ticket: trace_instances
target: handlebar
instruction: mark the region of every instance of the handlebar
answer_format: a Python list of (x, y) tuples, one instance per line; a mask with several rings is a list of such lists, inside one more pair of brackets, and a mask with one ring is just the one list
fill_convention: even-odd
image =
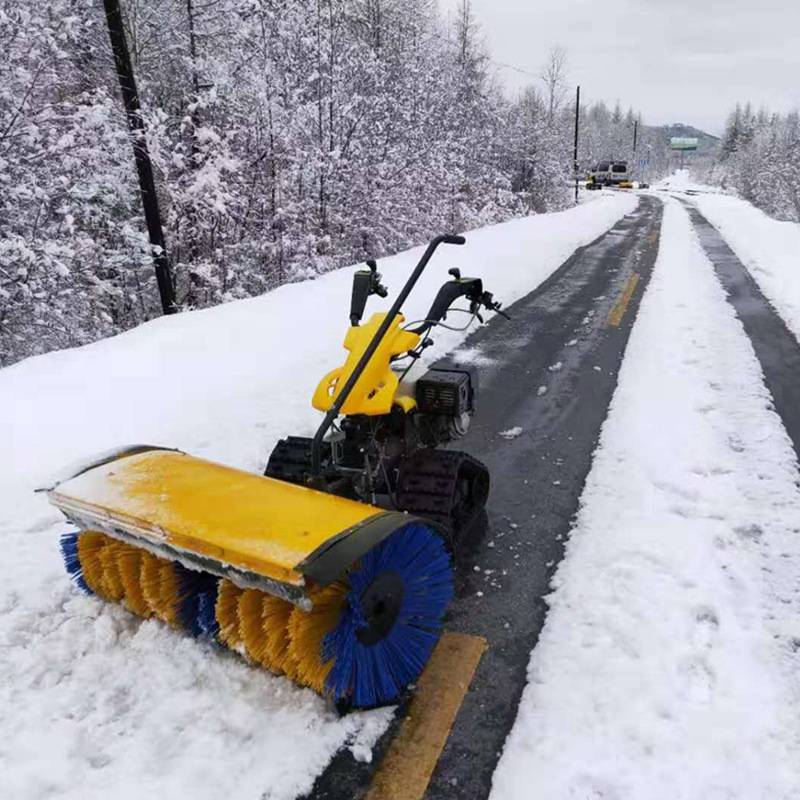
[(408, 280), (388, 312), (341, 390), (327, 412), (312, 441), (311, 455), (313, 476), (317, 478), (321, 475), (321, 448), (324, 436), (340, 413), (342, 407), (358, 381), (371, 358), (422, 273), (439, 245), (443, 243), (447, 244), (464, 245), (465, 237), (454, 234), (442, 234), (437, 236), (430, 242)]
[(450, 273), (455, 279), (445, 283), (439, 290), (423, 322), (418, 326), (410, 330), (420, 336), (445, 318), (453, 303), (461, 297), (465, 297), (469, 302), (470, 312), (483, 322), (480, 312), (481, 308), (498, 313), (507, 319), (511, 319), (505, 312), (501, 311), (501, 303), (495, 300), (491, 292), (484, 291), (482, 279), (476, 278), (462, 278), (459, 269), (451, 269)]

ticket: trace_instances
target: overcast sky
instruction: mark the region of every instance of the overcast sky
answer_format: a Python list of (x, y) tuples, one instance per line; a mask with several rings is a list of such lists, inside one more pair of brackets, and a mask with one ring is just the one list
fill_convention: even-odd
[[(571, 83), (580, 83), (584, 97), (620, 102), (641, 110), (647, 123), (687, 122), (715, 134), (721, 133), (725, 118), (738, 99), (781, 111), (800, 107), (800, 0), (472, 0), (474, 12), (482, 27), (492, 58), (538, 74), (546, 53), (555, 44), (567, 49)], [(512, 93), (536, 77), (499, 67), (497, 73)], [(459, 0), (440, 0), (443, 10), (453, 9)]]

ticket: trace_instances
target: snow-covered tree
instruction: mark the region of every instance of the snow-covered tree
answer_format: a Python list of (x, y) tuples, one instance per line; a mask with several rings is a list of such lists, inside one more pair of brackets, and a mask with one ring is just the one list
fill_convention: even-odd
[(800, 118), (796, 111), (785, 115), (771, 114), (764, 109), (754, 112), (752, 106), (739, 104), (729, 116), (724, 133), (718, 161), (707, 174), (706, 179), (736, 190), (743, 197), (778, 219), (800, 221)]
[[(436, 0), (121, 0), (179, 306), (188, 309), (255, 295), (286, 282), (418, 244), (445, 230), (465, 230), (523, 214), (562, 208), (571, 202), (572, 126), (566, 54), (558, 48), (543, 58), (543, 80), (511, 102), (503, 94), (470, 0), (463, 0), (450, 18), (441, 17)], [(46, 350), (80, 344), (133, 326), (161, 312), (134, 166), (101, 0), (0, 0), (0, 365)], [(582, 157), (603, 152), (624, 118), (602, 132), (587, 124)], [(595, 110), (582, 110), (587, 122)]]
[(122, 113), (107, 86), (96, 79), (95, 30), (102, 18), (87, 14), (80, 3), (56, 0), (48, 4), (0, 3), (0, 147), (0, 365), (37, 352), (86, 342), (136, 324), (154, 313), (156, 306), (145, 239), (138, 224), (139, 208)]

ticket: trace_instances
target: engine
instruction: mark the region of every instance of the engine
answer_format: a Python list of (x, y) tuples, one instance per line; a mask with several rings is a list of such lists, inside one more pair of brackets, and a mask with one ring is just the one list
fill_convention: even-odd
[(474, 407), (475, 388), (472, 374), (464, 369), (431, 369), (416, 382), (415, 397), (417, 404), (417, 412), (414, 416), (414, 421), (422, 443), (426, 446), (434, 446), (460, 438), (466, 434)]
[[(356, 415), (344, 417), (336, 431), (327, 437), (323, 451), (323, 476), (329, 491), (363, 500), (393, 505), (406, 486), (413, 484), (420, 471), (431, 470), (439, 476), (441, 469), (457, 471), (464, 455), (434, 449), (466, 435), (474, 407), (476, 389), (473, 374), (464, 368), (431, 368), (413, 386), (417, 407), (408, 414), (396, 405), (389, 414), (376, 416)], [(280, 441), (273, 452), (266, 473), (270, 476), (303, 484), (309, 484), (311, 440), (303, 437), (290, 437)]]

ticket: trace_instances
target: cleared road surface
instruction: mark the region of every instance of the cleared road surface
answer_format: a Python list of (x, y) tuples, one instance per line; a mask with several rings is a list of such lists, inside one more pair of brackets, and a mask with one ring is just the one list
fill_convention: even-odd
[[(597, 240), (578, 251), (535, 291), (510, 307), (511, 322), (498, 317), (474, 333), (450, 359), (470, 363), (480, 371), (477, 409), (469, 435), (456, 446), (484, 460), (493, 475), (486, 530), (476, 529), (457, 551), (457, 592), (445, 629), (483, 637), (488, 644), (429, 784), (426, 798), (485, 798), (526, 681), (527, 664), (544, 621), (549, 581), (560, 559), (614, 388), (631, 326), (657, 256), (662, 202), (643, 195), (637, 208)], [(366, 795), (376, 769), (401, 724), (406, 705), (375, 750), (372, 764), (357, 763), (347, 750), (338, 755), (317, 782), (309, 797), (330, 800), (349, 800)]]

